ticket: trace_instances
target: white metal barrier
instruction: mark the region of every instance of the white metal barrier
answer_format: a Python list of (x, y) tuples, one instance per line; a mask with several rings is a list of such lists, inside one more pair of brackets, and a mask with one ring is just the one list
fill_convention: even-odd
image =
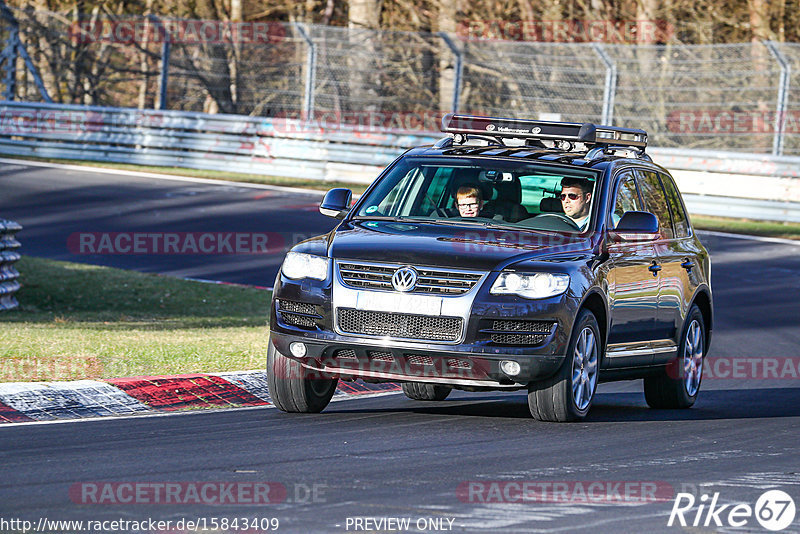
[(15, 263), (21, 259), (18, 249), (20, 248), (20, 243), (16, 238), (16, 234), (23, 228), (17, 222), (0, 219), (0, 311), (12, 309), (18, 307), (18, 303), (15, 297), (16, 292), (20, 289), (19, 274), (15, 267)]

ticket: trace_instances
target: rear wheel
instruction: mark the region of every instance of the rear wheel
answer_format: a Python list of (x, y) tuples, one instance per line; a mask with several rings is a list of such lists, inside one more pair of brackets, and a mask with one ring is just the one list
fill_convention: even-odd
[(536, 420), (559, 422), (575, 421), (584, 418), (590, 409), (597, 386), (601, 349), (600, 333), (596, 317), (588, 310), (584, 309), (578, 314), (568, 346), (567, 355), (559, 371), (552, 377), (529, 385), (528, 402), (531, 414)]
[(686, 318), (676, 359), (668, 364), (664, 373), (644, 378), (644, 391), (647, 404), (652, 408), (690, 408), (695, 402), (701, 385), (705, 352), (705, 333), (703, 316), (698, 307), (693, 305)]
[(443, 400), (448, 396), (452, 389), (451, 387), (438, 385), (414, 382), (414, 383), (402, 383), (402, 389), (405, 395), (412, 400), (429, 401), (439, 401)]
[(330, 378), (314, 376), (314, 372), (306, 369), (298, 362), (278, 352), (270, 340), (267, 357), (267, 379), (270, 396), (274, 405), (279, 409), (285, 412), (310, 413), (317, 413), (323, 410), (329, 403), (336, 389), (338, 378)]

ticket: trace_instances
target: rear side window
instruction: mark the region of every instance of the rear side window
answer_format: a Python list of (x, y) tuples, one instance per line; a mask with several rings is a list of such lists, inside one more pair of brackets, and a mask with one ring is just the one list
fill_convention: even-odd
[(675, 228), (675, 237), (680, 238), (689, 236), (689, 224), (680, 195), (673, 179), (668, 175), (664, 174), (660, 174), (666, 195), (667, 200), (672, 216)]
[(618, 183), (617, 192), (613, 211), (611, 216), (612, 220), (612, 227), (615, 227), (625, 212), (632, 211), (642, 211), (641, 203), (637, 192), (635, 179), (631, 172), (627, 171), (621, 177)]
[(639, 177), (638, 181), (641, 193), (647, 210), (655, 215), (659, 223), (659, 228), (662, 238), (667, 239), (672, 239), (674, 235), (670, 213), (666, 198), (657, 173), (651, 171), (641, 170), (637, 170)]

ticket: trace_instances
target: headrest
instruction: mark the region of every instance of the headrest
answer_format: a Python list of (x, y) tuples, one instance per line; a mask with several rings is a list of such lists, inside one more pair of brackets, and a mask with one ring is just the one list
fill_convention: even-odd
[(478, 188), (481, 192), (483, 201), (487, 201), (492, 199), (494, 195), (494, 191), (490, 183), (480, 180), (481, 171), (477, 168), (456, 168), (451, 179), (449, 188), (451, 197), (455, 199), (458, 189), (463, 186), (473, 186)]
[(497, 201), (502, 201), (520, 204), (522, 199), (521, 183), (519, 179), (515, 177), (512, 181), (504, 181), (495, 183), (495, 188), (497, 192)]
[(539, 208), (540, 212), (546, 212), (563, 213), (563, 207), (561, 202), (559, 198), (555, 197), (544, 197), (540, 202)]

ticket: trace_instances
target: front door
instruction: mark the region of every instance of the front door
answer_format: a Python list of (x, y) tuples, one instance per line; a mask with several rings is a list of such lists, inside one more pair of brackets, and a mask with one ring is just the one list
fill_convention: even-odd
[[(648, 365), (652, 362), (651, 342), (656, 323), (660, 285), (660, 271), (654, 268), (654, 261), (657, 257), (653, 241), (609, 243), (609, 268), (607, 276), (610, 313), (611, 317), (606, 355), (606, 367), (613, 368)], [(644, 211), (633, 173), (627, 170), (618, 178), (613, 210), (608, 227), (613, 228), (626, 211)]]

